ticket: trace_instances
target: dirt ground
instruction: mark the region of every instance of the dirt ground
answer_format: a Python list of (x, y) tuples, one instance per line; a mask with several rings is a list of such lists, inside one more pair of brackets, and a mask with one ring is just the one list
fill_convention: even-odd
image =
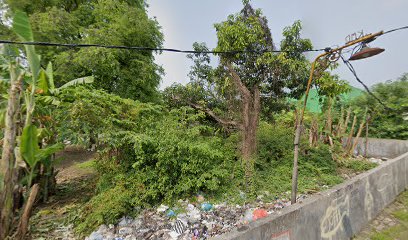
[(63, 151), (57, 154), (57, 158), (62, 157), (63, 159), (56, 167), (59, 172), (57, 176), (57, 183), (63, 183), (67, 181), (71, 181), (77, 178), (85, 177), (94, 172), (92, 168), (82, 167), (83, 163), (90, 161), (96, 156), (95, 152), (88, 151), (80, 147), (71, 146), (67, 147)]
[(82, 203), (88, 200), (94, 194), (96, 173), (92, 165), (96, 153), (85, 150), (79, 147), (68, 147), (56, 156), (64, 158), (56, 167), (58, 172), (57, 177), (57, 194), (51, 197), (47, 203), (41, 203), (36, 209), (30, 221), (30, 230), (31, 234), (30, 239), (75, 239), (72, 231), (72, 227), (67, 224), (70, 210), (75, 209)]
[(359, 235), (354, 238), (354, 240), (369, 240), (367, 239), (375, 240), (408, 240), (408, 191), (404, 191), (396, 200), (396, 201), (389, 206), (374, 219)]

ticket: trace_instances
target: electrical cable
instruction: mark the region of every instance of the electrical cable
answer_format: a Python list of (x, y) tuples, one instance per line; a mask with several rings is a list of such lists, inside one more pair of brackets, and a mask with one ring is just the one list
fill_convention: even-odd
[(408, 26), (405, 26), (401, 27), (393, 29), (386, 31), (381, 35), (383, 35), (396, 31), (407, 29), (408, 29)]
[(395, 110), (391, 108), (384, 104), (375, 94), (371, 92), (367, 85), (365, 85), (365, 83), (361, 81), (356, 72), (353, 66), (350, 62), (351, 61), (345, 60), (345, 59), (342, 54), (341, 57), (346, 66), (347, 66), (356, 79), (365, 89), (369, 95), (370, 95), (377, 101), (386, 109), (389, 110), (393, 111)]
[[(60, 47), (75, 48), (82, 48), (93, 47), (115, 49), (122, 49), (144, 51), (156, 51), (160, 52), (162, 51), (179, 53), (208, 54), (226, 54), (249, 53), (256, 53), (260, 54), (268, 52), (280, 53), (281, 52), (294, 52), (296, 51), (273, 50), (256, 51), (254, 50), (242, 50), (220, 51), (204, 51), (184, 50), (169, 48), (158, 48), (144, 47), (134, 46), (114, 45), (92, 44), (66, 44), (62, 43), (42, 42), (23, 42), (7, 40), (0, 40), (0, 43), (7, 44), (25, 45), (48, 46)], [(384, 32), (381, 36), (392, 32), (401, 30), (408, 29), (408, 26), (405, 26), (393, 29)], [(315, 52), (324, 51), (329, 48), (323, 48), (321, 49), (313, 49), (301, 51), (302, 53), (307, 52)]]
[[(208, 54), (226, 54), (249, 53), (256, 53), (260, 54), (268, 52), (280, 53), (281, 52), (293, 52), (295, 51), (273, 50), (256, 51), (254, 50), (242, 50), (220, 51), (204, 51), (184, 50), (169, 48), (160, 48), (144, 47), (134, 46), (114, 45), (92, 44), (66, 44), (62, 43), (42, 42), (23, 42), (7, 40), (0, 40), (0, 43), (7, 44), (25, 45), (48, 46), (58, 47), (77, 48), (82, 48), (93, 47), (113, 49), (122, 49), (142, 51), (156, 51), (160, 52), (162, 51), (179, 53)], [(381, 35), (384, 35), (392, 32), (401, 30), (408, 29), (408, 26), (404, 26), (386, 31)], [(307, 52), (315, 52), (324, 51), (328, 48), (323, 48), (319, 49), (313, 49), (301, 51), (302, 53)]]
[[(262, 54), (268, 52), (280, 53), (281, 52), (293, 52), (295, 51), (272, 50), (257, 51), (253, 50), (242, 50), (220, 51), (201, 51), (187, 50), (183, 50), (168, 48), (161, 48), (141, 47), (135, 46), (113, 45), (91, 44), (69, 44), (46, 42), (22, 42), (6, 40), (0, 40), (0, 43), (9, 44), (24, 45), (47, 46), (61, 47), (74, 48), (83, 48), (92, 47), (114, 49), (122, 49), (142, 51), (156, 51), (161, 52), (161, 51), (181, 53), (206, 54), (226, 54), (249, 53), (253, 53)], [(306, 50), (300, 52), (313, 52), (324, 51), (324, 49), (312, 49)]]
[[(46, 46), (60, 47), (75, 48), (85, 48), (92, 47), (112, 49), (121, 49), (143, 51), (171, 52), (179, 53), (196, 54), (226, 54), (249, 53), (253, 53), (262, 54), (268, 52), (278, 53), (283, 52), (297, 52), (295, 51), (271, 50), (258, 51), (252, 50), (244, 50), (222, 51), (204, 51), (184, 50), (168, 48), (161, 48), (141, 47), (135, 46), (113, 45), (91, 44), (69, 44), (46, 42), (24, 42), (5, 40), (0, 40), (0, 43), (7, 44), (25, 45)], [(346, 61), (341, 53), (340, 56), (343, 61), (355, 77), (358, 82), (363, 85), (366, 91), (375, 99), (385, 108), (389, 110), (394, 110), (387, 106), (376, 96), (372, 93), (369, 89), (360, 79), (351, 63), (347, 59)], [(401, 30), (408, 29), (408, 26), (404, 26), (386, 31), (380, 36), (393, 32)], [(313, 49), (301, 51), (302, 53), (307, 52), (312, 52), (327, 51), (332, 48), (323, 48), (321, 49)], [(354, 52), (356, 48), (361, 47), (359, 44), (350, 51)]]

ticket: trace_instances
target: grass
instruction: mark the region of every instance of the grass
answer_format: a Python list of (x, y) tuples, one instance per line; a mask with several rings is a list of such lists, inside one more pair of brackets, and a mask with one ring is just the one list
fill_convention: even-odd
[(384, 240), (403, 240), (408, 239), (408, 191), (406, 191), (400, 195), (394, 203), (384, 210), (384, 214), (387, 214), (389, 211), (389, 217), (398, 223), (394, 226), (392, 226), (380, 231), (374, 230), (366, 237), (362, 238), (359, 236), (355, 239), (361, 239)]
[(93, 169), (95, 166), (96, 160), (94, 159), (91, 160), (75, 164), (77, 165), (75, 166), (81, 169)]
[(408, 230), (406, 227), (399, 225), (398, 225), (385, 230), (381, 232), (374, 233), (371, 238), (373, 240), (394, 240), (399, 239), (403, 240), (404, 239), (408, 239)]
[(365, 159), (347, 159), (341, 163), (341, 167), (344, 167), (353, 170), (357, 172), (367, 171), (371, 169), (376, 167), (378, 165), (375, 163), (373, 163)]

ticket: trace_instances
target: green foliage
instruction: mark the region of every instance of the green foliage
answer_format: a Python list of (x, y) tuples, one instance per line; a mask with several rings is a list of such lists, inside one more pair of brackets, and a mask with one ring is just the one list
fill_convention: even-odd
[[(231, 173), (230, 169), (235, 165), (236, 149), (230, 149), (226, 147), (225, 141), (214, 128), (199, 124), (204, 114), (195, 114), (191, 108), (181, 108), (153, 115), (150, 113), (145, 116), (141, 114), (134, 121), (135, 125), (130, 128), (117, 126), (112, 132), (105, 129), (104, 134), (106, 149), (96, 164), (98, 171), (101, 175), (97, 185), (98, 194), (86, 205), (85, 210), (84, 220), (79, 229), (81, 231), (91, 229), (101, 222), (109, 222), (120, 217), (125, 211), (138, 207), (146, 207), (158, 204), (163, 201), (171, 202), (180, 198), (190, 196), (200, 191), (211, 193), (219, 192), (221, 188), (229, 184)], [(128, 111), (146, 111), (146, 106), (136, 102)], [(117, 193), (116, 188), (121, 188), (124, 193)], [(121, 196), (109, 197), (115, 193)], [(116, 206), (112, 209), (105, 206)]]
[[(233, 119), (237, 117), (239, 102), (240, 101), (236, 98), (237, 92), (232, 85), (234, 85), (228, 77), (228, 74), (222, 66), (215, 68), (211, 65), (211, 59), (209, 54), (205, 53), (194, 53), (186, 56), (194, 62), (189, 73), (190, 82), (185, 85), (178, 84), (174, 84), (164, 90), (163, 95), (164, 103), (170, 107), (190, 106), (194, 104), (201, 106), (204, 109), (209, 109), (217, 115), (218, 117), (226, 119)], [(200, 52), (205, 52), (210, 51), (204, 43), (194, 43), (193, 46), (194, 50)]]
[(33, 125), (27, 125), (23, 130), (23, 132), (21, 138), (21, 143), (20, 148), (21, 154), (24, 159), (28, 165), (32, 168), (34, 168), (38, 160), (36, 157), (36, 155), (39, 149), (37, 133), (37, 128)]
[[(265, 189), (274, 194), (279, 194), (291, 190), (291, 182), (293, 159), (293, 128), (281, 124), (271, 125), (262, 121), (260, 125), (258, 140), (259, 146), (259, 155), (256, 164), (258, 170), (257, 175), (257, 188)], [(299, 160), (299, 191), (303, 192), (311, 190), (315, 191), (323, 188), (324, 185), (331, 186), (339, 183), (343, 180), (336, 174), (336, 163), (332, 158), (330, 148), (326, 145), (320, 145), (316, 147), (309, 147), (306, 141), (302, 139), (301, 147), (302, 151)]]
[[(19, 36), (22, 41), (29, 42), (34, 40), (30, 24), (28, 18), (28, 16), (23, 12), (17, 11), (15, 15), (14, 14), (13, 25), (13, 29), (15, 33)], [(32, 84), (34, 85), (37, 80), (40, 68), (40, 56), (36, 54), (35, 49), (33, 45), (24, 45), (25, 49), (32, 76)]]
[[(238, 51), (243, 50), (260, 52), (273, 49), (272, 37), (268, 27), (266, 18), (262, 15), (260, 10), (254, 11), (248, 3), (241, 12), (237, 14), (228, 16), (228, 20), (214, 25), (217, 32), (217, 37), (218, 41), (215, 51)], [(264, 62), (266, 61), (261, 61), (263, 54), (256, 54), (245, 52), (241, 53), (220, 55), (221, 61), (232, 64), (236, 66), (236, 70), (242, 81), (245, 86), (250, 89), (254, 86), (258, 87), (258, 86), (264, 79), (265, 73), (269, 71)]]
[(108, 93), (102, 90), (95, 90), (81, 86), (60, 89), (60, 98), (61, 102), (55, 111), (54, 116), (58, 131), (60, 141), (67, 140), (77, 144), (88, 144), (91, 137), (97, 139), (102, 143), (106, 142), (109, 136), (124, 130), (132, 130), (138, 128), (138, 122), (141, 118), (154, 119), (161, 110), (161, 107), (150, 104), (141, 103), (128, 99), (123, 99), (116, 95)]
[[(146, 6), (142, 0), (132, 1), (120, 0), (64, 1), (60, 0), (40, 1), (35, 2), (23, 0), (7, 0), (9, 13), (23, 11), (28, 12), (35, 36), (35, 40), (39, 41), (65, 43), (87, 43), (111, 45), (141, 46), (155, 48), (162, 46), (163, 36), (156, 20), (149, 18), (146, 12)], [(153, 51), (136, 51), (94, 48), (77, 49), (38, 47), (38, 52), (42, 55), (41, 63), (44, 67), (48, 62), (53, 62), (55, 67), (55, 82), (57, 86), (61, 86), (69, 80), (91, 75), (95, 76), (94, 86), (127, 98), (138, 99), (145, 102), (158, 100), (157, 88), (163, 71), (161, 67), (154, 63)], [(15, 36), (10, 34), (7, 38), (12, 38)]]
[(359, 172), (366, 171), (371, 169), (377, 166), (377, 164), (375, 163), (370, 162), (366, 160), (362, 159), (354, 160), (356, 159), (350, 159), (342, 161), (339, 163), (340, 167), (343, 167), (354, 170), (354, 171)]
[(275, 167), (281, 163), (285, 161), (286, 156), (291, 155), (293, 151), (293, 128), (287, 127), (281, 127), (286, 125), (280, 125), (278, 126), (269, 124), (265, 122), (261, 122), (258, 132), (258, 138), (259, 148), (258, 159), (257, 165), (259, 169), (264, 169), (270, 167)]
[[(121, 150), (122, 154), (116, 157), (116, 161), (121, 163), (122, 175), (132, 178), (134, 191), (142, 186), (143, 191), (138, 191), (140, 204), (147, 203), (154, 204), (163, 200), (173, 200), (178, 197), (194, 193), (200, 190), (209, 192), (217, 190), (221, 184), (225, 183), (226, 178), (229, 174), (227, 169), (234, 156), (233, 152), (223, 147), (223, 139), (218, 136), (212, 128), (197, 123), (204, 116), (194, 114), (188, 109), (181, 109), (172, 111), (164, 116), (160, 117), (153, 123), (148, 123), (148, 127), (142, 127), (140, 132), (120, 132), (115, 138), (121, 141), (110, 141), (112, 148)], [(122, 178), (116, 173), (109, 182), (114, 183)], [(105, 160), (112, 161), (110, 158)]]
[[(275, 49), (273, 44), (270, 30), (267, 24), (267, 20), (259, 9), (254, 11), (248, 3), (240, 13), (228, 16), (228, 20), (215, 25), (217, 32), (218, 41), (216, 51), (238, 51), (243, 50), (259, 52), (262, 53), (248, 53), (224, 54), (220, 56), (222, 61), (230, 62), (237, 67), (235, 69), (243, 82), (250, 90), (252, 86), (259, 86), (264, 96), (263, 102), (267, 105), (272, 105), (278, 99), (287, 96), (299, 96), (303, 91), (308, 78), (309, 68), (308, 60), (301, 52), (312, 48), (311, 40), (301, 38), (301, 34), (302, 26), (300, 21), (297, 21), (291, 26), (284, 28), (283, 33), (284, 37), (280, 45), (281, 50), (286, 51), (291, 51), (291, 53), (284, 52), (277, 54), (269, 52)], [(290, 91), (284, 91), (285, 88)]]
[(354, 100), (351, 104), (353, 108), (362, 111), (368, 106), (370, 117), (370, 130), (369, 134), (373, 137), (384, 138), (400, 139), (404, 140), (408, 139), (408, 122), (407, 118), (408, 110), (408, 74), (405, 74), (396, 80), (378, 84), (372, 87), (372, 92), (390, 109), (386, 109), (381, 105), (370, 95), (366, 94)]
[(29, 125), (24, 127), (21, 137), (21, 141), (20, 148), (21, 155), (29, 167), (28, 186), (30, 187), (34, 176), (37, 164), (41, 162), (43, 163), (47, 170), (51, 167), (53, 163), (49, 157), (53, 154), (63, 149), (63, 145), (58, 143), (53, 145), (47, 146), (40, 149), (38, 142), (39, 134), (35, 125)]
[(83, 235), (90, 234), (88, 233), (92, 232), (93, 227), (98, 226), (104, 224), (115, 224), (117, 219), (119, 219), (122, 215), (129, 214), (132, 210), (132, 193), (127, 189), (123, 186), (118, 185), (99, 194), (94, 197), (82, 208), (77, 220), (77, 226), (76, 231)]
[(320, 96), (324, 96), (330, 98), (334, 98), (344, 93), (351, 91), (351, 88), (347, 81), (339, 79), (339, 75), (333, 75), (326, 71), (326, 72), (322, 73), (322, 77), (315, 79), (315, 85), (317, 86), (318, 92)]

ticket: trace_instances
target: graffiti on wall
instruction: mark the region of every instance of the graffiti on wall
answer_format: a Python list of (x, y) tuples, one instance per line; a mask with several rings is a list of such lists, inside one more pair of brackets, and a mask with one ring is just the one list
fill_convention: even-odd
[(321, 221), (320, 227), (321, 231), (321, 237), (325, 239), (332, 239), (336, 235), (338, 231), (344, 231), (343, 219), (349, 216), (350, 203), (350, 199), (348, 195), (346, 197), (338, 199), (334, 199), (326, 210), (326, 211)]
[(382, 201), (385, 203), (388, 196), (387, 191), (387, 189), (391, 188), (392, 190), (392, 180), (391, 175), (387, 173), (383, 173), (379, 178), (379, 180), (377, 181), (379, 185), (377, 187), (377, 191), (380, 193)]
[(374, 199), (372, 194), (370, 190), (370, 184), (367, 177), (367, 181), (365, 187), (365, 193), (364, 204), (365, 210), (367, 214), (367, 219), (370, 220), (372, 219), (372, 215), (374, 208)]
[(393, 175), (394, 177), (394, 184), (393, 182), (394, 190), (395, 194), (398, 194), (398, 185), (400, 181), (399, 180), (399, 175), (397, 169)]

